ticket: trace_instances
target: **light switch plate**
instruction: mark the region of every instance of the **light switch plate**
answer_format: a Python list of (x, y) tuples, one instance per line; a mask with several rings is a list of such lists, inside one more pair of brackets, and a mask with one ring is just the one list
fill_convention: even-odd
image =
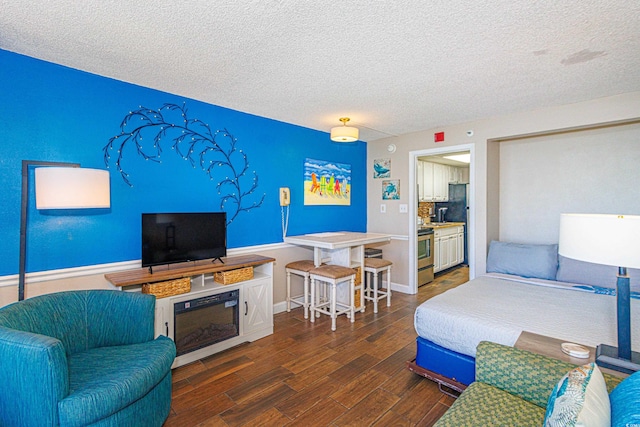
[(400, 204), (399, 207), (399, 212), (402, 213), (408, 213), (408, 205), (406, 204)]
[(386, 204), (380, 204), (380, 213), (386, 213)]

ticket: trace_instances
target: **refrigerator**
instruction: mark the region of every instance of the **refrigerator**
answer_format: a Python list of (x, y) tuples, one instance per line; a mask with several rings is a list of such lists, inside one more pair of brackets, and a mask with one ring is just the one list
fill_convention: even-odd
[(468, 212), (469, 184), (449, 184), (449, 197), (448, 202), (446, 205), (448, 209), (445, 215), (446, 222), (460, 222), (464, 223), (464, 264), (468, 264), (468, 240), (467, 236), (468, 230)]

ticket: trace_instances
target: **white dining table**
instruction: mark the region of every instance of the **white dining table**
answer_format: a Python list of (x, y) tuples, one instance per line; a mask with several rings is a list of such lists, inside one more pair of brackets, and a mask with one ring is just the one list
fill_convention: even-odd
[[(363, 290), (365, 281), (364, 260), (365, 245), (374, 243), (389, 242), (391, 239), (391, 235), (378, 233), (368, 233), (356, 232), (339, 231), (335, 232), (325, 232), (285, 237), (283, 242), (300, 246), (311, 247), (314, 249), (314, 264), (319, 267), (322, 263), (346, 266), (354, 268), (359, 268), (360, 274), (360, 281)], [(342, 302), (349, 301), (348, 292), (339, 291), (338, 296), (338, 300)], [(363, 303), (359, 311), (364, 311), (365, 307)]]
[(391, 240), (391, 235), (387, 234), (339, 231), (335, 232), (324, 232), (293, 236), (288, 236), (283, 239), (285, 243), (314, 248), (314, 263), (317, 267), (324, 263), (354, 267), (360, 266), (362, 283), (364, 283), (364, 246), (368, 244), (387, 242)]

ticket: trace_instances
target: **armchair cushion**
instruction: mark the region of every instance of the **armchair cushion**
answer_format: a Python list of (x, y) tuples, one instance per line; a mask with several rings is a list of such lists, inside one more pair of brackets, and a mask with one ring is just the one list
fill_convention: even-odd
[[(533, 404), (493, 386), (479, 382), (473, 382), (457, 400), (453, 406), (438, 421), (436, 425), (440, 427), (483, 426), (542, 426), (545, 415), (545, 409)], [(492, 410), (486, 410), (489, 405)]]
[[(162, 336), (152, 342), (92, 349), (69, 357), (70, 377), (70, 395), (58, 403), (60, 424), (67, 426), (81, 426), (93, 423), (111, 415), (141, 398), (162, 381), (169, 371), (173, 362), (172, 351), (173, 343), (169, 338)], [(119, 366), (114, 371), (114, 366)]]

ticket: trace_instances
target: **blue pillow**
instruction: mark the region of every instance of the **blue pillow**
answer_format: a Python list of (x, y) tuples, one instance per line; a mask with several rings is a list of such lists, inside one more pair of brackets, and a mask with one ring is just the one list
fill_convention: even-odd
[(611, 392), (610, 397), (612, 416), (611, 422), (612, 427), (624, 427), (640, 425), (640, 372), (637, 372), (625, 379)]
[(552, 244), (547, 245), (541, 244), (523, 244), (493, 241), (490, 244), (487, 262), (487, 272), (510, 274), (530, 278), (537, 278), (551, 280), (555, 280), (558, 266), (558, 244)]
[[(559, 255), (559, 265), (556, 280), (564, 282), (597, 286), (616, 289), (618, 267), (592, 263), (577, 260)], [(630, 277), (631, 287), (633, 291), (640, 291), (640, 270), (627, 268), (627, 272)]]

